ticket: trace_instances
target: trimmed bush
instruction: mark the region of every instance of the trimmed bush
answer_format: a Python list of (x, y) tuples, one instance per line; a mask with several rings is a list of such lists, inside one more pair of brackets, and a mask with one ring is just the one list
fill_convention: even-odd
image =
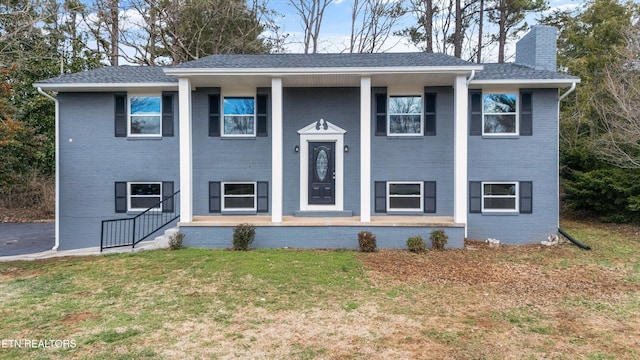
[(448, 237), (443, 229), (434, 229), (431, 231), (430, 238), (432, 246), (432, 249), (437, 250), (444, 250), (444, 248), (448, 240)]
[(424, 240), (421, 236), (417, 235), (419, 236), (413, 236), (408, 238), (407, 242), (407, 246), (410, 252), (418, 253), (418, 254), (426, 251), (426, 244)]
[(240, 224), (234, 228), (233, 239), (233, 249), (245, 251), (249, 249), (254, 240), (255, 236), (255, 228), (253, 225), (246, 223)]
[(183, 242), (185, 235), (184, 233), (179, 232), (172, 234), (169, 238), (169, 249), (172, 250), (178, 250), (182, 248), (183, 248)]
[(375, 252), (377, 247), (376, 242), (376, 237), (371, 232), (367, 231), (362, 231), (358, 233), (358, 237), (359, 249), (362, 252)]

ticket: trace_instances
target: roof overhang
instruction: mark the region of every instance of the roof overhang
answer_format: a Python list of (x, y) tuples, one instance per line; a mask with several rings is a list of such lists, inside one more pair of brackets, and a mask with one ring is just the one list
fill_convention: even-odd
[(517, 86), (521, 88), (525, 87), (528, 88), (560, 88), (569, 87), (575, 84), (580, 83), (580, 79), (575, 78), (573, 79), (519, 79), (497, 80), (472, 80), (469, 85), (470, 88), (490, 87), (511, 86)]
[(273, 78), (281, 78), (284, 87), (360, 87), (361, 77), (371, 77), (373, 86), (389, 86), (400, 83), (413, 85), (420, 84), (429, 86), (452, 85), (455, 77), (462, 75), (468, 75), (474, 70), (482, 70), (482, 65), (473, 65), (469, 66), (452, 66), (442, 67), (426, 66), (404, 67), (341, 67), (331, 68), (327, 67), (307, 68), (188, 68), (169, 68), (164, 70), (167, 75), (190, 79), (193, 87), (205, 87), (214, 84), (221, 87), (230, 86), (246, 86), (269, 87)]
[(129, 90), (135, 91), (136, 90), (178, 91), (178, 82), (151, 82), (149, 83), (34, 83), (33, 86), (45, 90), (60, 92), (78, 92), (82, 91), (91, 92), (113, 92)]

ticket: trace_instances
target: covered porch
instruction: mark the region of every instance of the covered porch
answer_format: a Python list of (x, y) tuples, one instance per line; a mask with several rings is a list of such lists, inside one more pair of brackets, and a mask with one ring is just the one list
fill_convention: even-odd
[(429, 244), (429, 235), (433, 229), (443, 229), (449, 238), (447, 247), (460, 248), (464, 247), (465, 225), (454, 222), (453, 217), (439, 216), (374, 216), (365, 224), (359, 216), (349, 217), (307, 217), (283, 216), (282, 221), (277, 223), (273, 222), (271, 216), (194, 216), (191, 222), (179, 223), (180, 231), (185, 234), (185, 245), (197, 247), (220, 248), (230, 248), (232, 244), (233, 228), (239, 224), (250, 223), (256, 227), (256, 236), (253, 247), (262, 248), (315, 248), (354, 249), (358, 247), (357, 234), (361, 231), (371, 231), (377, 238), (377, 247), (382, 248), (406, 248), (407, 237), (420, 235)]

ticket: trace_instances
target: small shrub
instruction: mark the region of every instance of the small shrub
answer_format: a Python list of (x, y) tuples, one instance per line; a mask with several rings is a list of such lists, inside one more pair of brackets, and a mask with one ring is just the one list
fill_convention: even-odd
[(233, 249), (245, 251), (249, 249), (254, 240), (255, 236), (255, 228), (253, 225), (246, 223), (240, 224), (234, 228), (233, 239)]
[(408, 238), (407, 242), (407, 246), (410, 252), (418, 253), (418, 254), (426, 251), (426, 244), (424, 240), (421, 236), (413, 236)]
[(362, 231), (358, 233), (358, 237), (359, 249), (362, 252), (375, 252), (377, 246), (376, 243), (376, 237), (371, 232), (367, 231)]
[(430, 235), (431, 245), (432, 243), (432, 249), (437, 250), (443, 250), (448, 240), (448, 237), (443, 229), (433, 229)]
[(183, 242), (185, 235), (184, 233), (179, 232), (172, 234), (169, 238), (169, 249), (172, 250), (178, 250), (182, 248), (183, 248)]

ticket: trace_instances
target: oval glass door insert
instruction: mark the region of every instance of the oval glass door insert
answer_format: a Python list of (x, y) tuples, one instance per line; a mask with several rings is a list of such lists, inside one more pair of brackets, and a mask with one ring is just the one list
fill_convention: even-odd
[(316, 159), (316, 173), (320, 181), (324, 181), (327, 175), (328, 171), (328, 156), (325, 150), (321, 149), (318, 153)]

